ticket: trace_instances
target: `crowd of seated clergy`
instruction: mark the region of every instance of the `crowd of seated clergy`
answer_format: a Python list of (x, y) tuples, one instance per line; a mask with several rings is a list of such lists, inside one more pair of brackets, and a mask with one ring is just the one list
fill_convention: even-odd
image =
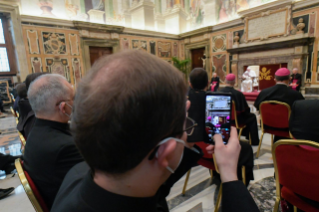
[[(134, 207), (135, 211), (165, 212), (169, 211), (166, 198), (171, 188), (203, 155), (202, 151), (195, 143), (199, 141), (205, 141), (207, 135), (202, 126), (186, 126), (187, 115), (199, 123), (205, 116), (205, 92), (210, 85), (205, 69), (194, 69), (190, 75), (190, 88), (187, 101), (187, 86), (183, 75), (167, 62), (145, 52), (136, 50), (122, 52), (102, 58), (93, 65), (91, 69), (78, 85), (76, 93), (64, 77), (54, 74), (30, 74), (26, 81), (27, 97), (20, 98), (19, 109), (26, 108), (34, 114), (35, 121), (28, 133), (24, 156), (24, 167), (34, 182), (51, 211), (131, 211)], [(223, 184), (222, 211), (259, 211), (254, 201), (243, 183), (237, 179), (242, 177), (240, 167), (245, 165), (247, 181), (253, 180), (253, 154), (251, 146), (246, 142), (239, 141), (236, 129), (232, 127), (228, 144), (224, 145), (220, 135), (214, 135), (215, 146), (209, 145), (206, 150), (210, 153), (214, 153), (220, 173), (220, 179)], [(276, 100), (285, 102), (292, 106), (290, 129), (295, 138), (318, 141), (316, 127), (308, 129), (306, 123), (318, 125), (308, 112), (315, 113), (319, 105), (319, 101), (295, 101), (303, 98), (301, 94), (288, 88), (290, 73), (288, 69), (279, 69), (276, 73), (276, 85), (261, 92), (256, 101), (255, 106), (266, 100)], [(235, 102), (240, 122), (245, 123), (252, 138), (252, 145), (258, 145), (259, 141), (258, 137), (256, 117), (250, 114), (248, 105), (242, 93), (234, 89), (235, 75), (229, 74), (226, 78), (226, 86), (220, 92), (230, 92)], [(186, 130), (195, 127), (193, 133), (189, 135)]]
[[(186, 126), (187, 111), (191, 104), (186, 98), (187, 86), (181, 73), (166, 62), (152, 55), (139, 51), (127, 51), (103, 58), (96, 63), (78, 86), (73, 105), (74, 91), (64, 77), (53, 74), (39, 76), (30, 84), (27, 97), (36, 118), (34, 125), (28, 137), (24, 155), (24, 167), (34, 182), (51, 211), (120, 211), (129, 211), (133, 208), (137, 211), (169, 211), (165, 198), (169, 193), (171, 188), (202, 156), (202, 150), (193, 142), (187, 142), (187, 133), (185, 129), (196, 126)], [(217, 163), (219, 167), (223, 186), (223, 202), (240, 198), (244, 201), (236, 201), (232, 204), (222, 204), (223, 211), (259, 211), (245, 186), (237, 177), (237, 165), (241, 147), (238, 140), (236, 130), (232, 129), (229, 144), (225, 147), (220, 136), (215, 134), (215, 146), (210, 145), (206, 148), (210, 153), (215, 152)], [(71, 118), (72, 137), (68, 123)], [(127, 81), (133, 82), (128, 86)]]
[[(189, 78), (189, 83), (190, 89), (188, 93), (188, 98), (191, 103), (188, 113), (189, 117), (191, 117), (198, 125), (194, 130), (193, 134), (188, 137), (188, 142), (195, 142), (202, 141), (207, 142), (208, 136), (205, 130), (205, 123), (206, 115), (205, 117), (206, 99), (206, 91), (209, 85), (208, 76), (206, 71), (202, 68), (196, 68), (191, 71)], [(246, 174), (245, 172), (246, 178), (246, 185), (249, 185), (250, 180), (254, 180), (253, 172), (254, 162), (253, 152), (252, 148), (248, 142), (244, 142), (240, 141), (241, 149), (241, 153), (239, 158), (238, 167), (238, 177), (241, 181), (242, 177), (242, 166), (245, 166)], [(218, 177), (218, 173), (214, 172), (214, 177)], [(257, 121), (256, 124), (257, 135), (258, 137)], [(211, 158), (206, 160), (212, 160)]]

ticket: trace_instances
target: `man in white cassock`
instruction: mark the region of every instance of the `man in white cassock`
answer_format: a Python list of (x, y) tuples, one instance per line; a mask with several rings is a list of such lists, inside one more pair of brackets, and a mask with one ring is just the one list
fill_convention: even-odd
[(252, 92), (253, 88), (253, 79), (255, 82), (256, 75), (254, 71), (250, 71), (252, 70), (248, 67), (247, 69), (242, 76), (243, 82), (242, 80), (241, 87), (241, 91), (244, 92)]

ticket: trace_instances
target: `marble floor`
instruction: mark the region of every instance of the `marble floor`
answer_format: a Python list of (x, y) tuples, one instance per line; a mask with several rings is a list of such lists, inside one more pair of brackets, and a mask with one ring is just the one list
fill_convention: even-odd
[[(205, 212), (214, 211), (215, 205), (215, 201), (217, 197), (219, 187), (211, 182), (210, 175), (208, 169), (200, 166), (192, 168), (185, 196), (181, 195), (185, 180), (185, 176), (182, 177), (173, 187), (167, 199), (171, 212)], [(0, 201), (0, 205), (1, 211), (34, 211), (32, 206), (27, 197), (17, 175), (5, 175), (5, 173), (0, 171), (0, 188), (14, 187), (15, 191), (8, 197)], [(15, 118), (10, 114), (8, 114), (4, 117), (0, 118), (0, 139), (0, 152), (4, 154), (19, 155), (21, 154), (20, 150), (21, 146), (18, 134), (16, 128)], [(273, 176), (274, 172), (271, 150), (271, 136), (266, 134), (262, 143), (260, 157), (254, 160), (254, 176), (255, 180), (250, 182), (250, 186), (264, 178)], [(23, 203), (23, 210), (15, 210), (20, 207), (15, 206), (16, 209), (12, 210), (14, 208), (7, 206), (12, 204), (17, 205), (18, 202)], [(258, 147), (253, 146), (253, 152), (256, 154)]]

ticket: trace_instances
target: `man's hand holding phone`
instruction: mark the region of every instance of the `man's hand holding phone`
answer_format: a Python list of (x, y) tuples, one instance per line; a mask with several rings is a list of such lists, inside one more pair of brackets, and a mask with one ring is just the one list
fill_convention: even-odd
[(235, 127), (231, 127), (231, 131), (229, 140), (227, 145), (224, 144), (221, 135), (218, 134), (214, 135), (214, 137), (215, 145), (209, 145), (206, 149), (208, 153), (213, 154), (214, 152), (217, 165), (220, 172), (222, 182), (224, 183), (226, 182), (238, 180), (237, 175), (237, 168), (239, 156), (241, 148), (238, 138), (238, 136), (237, 131)]

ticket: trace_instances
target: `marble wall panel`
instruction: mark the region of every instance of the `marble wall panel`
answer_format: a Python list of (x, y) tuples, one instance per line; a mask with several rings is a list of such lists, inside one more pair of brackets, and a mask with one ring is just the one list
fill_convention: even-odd
[(79, 42), (78, 35), (76, 34), (69, 34), (69, 35), (70, 51), (72, 56), (78, 56), (80, 54), (79, 49)]
[(222, 52), (226, 51), (226, 34), (220, 34), (222, 35), (213, 36), (212, 39), (212, 52)]
[(46, 54), (54, 54), (65, 55), (67, 54), (66, 45), (66, 40), (65, 35), (64, 33), (48, 32), (42, 32), (42, 37), (44, 52)]
[(35, 57), (31, 57), (31, 63), (32, 69), (32, 73), (38, 73), (43, 72), (43, 70), (41, 58)]
[(226, 73), (226, 54), (221, 54), (219, 55), (214, 55), (212, 58), (212, 63), (213, 71), (216, 72), (222, 83), (223, 82), (225, 81)]
[(28, 42), (29, 52), (31, 54), (40, 54), (39, 44), (38, 35), (37, 31), (33, 30), (26, 30), (27, 38)]

